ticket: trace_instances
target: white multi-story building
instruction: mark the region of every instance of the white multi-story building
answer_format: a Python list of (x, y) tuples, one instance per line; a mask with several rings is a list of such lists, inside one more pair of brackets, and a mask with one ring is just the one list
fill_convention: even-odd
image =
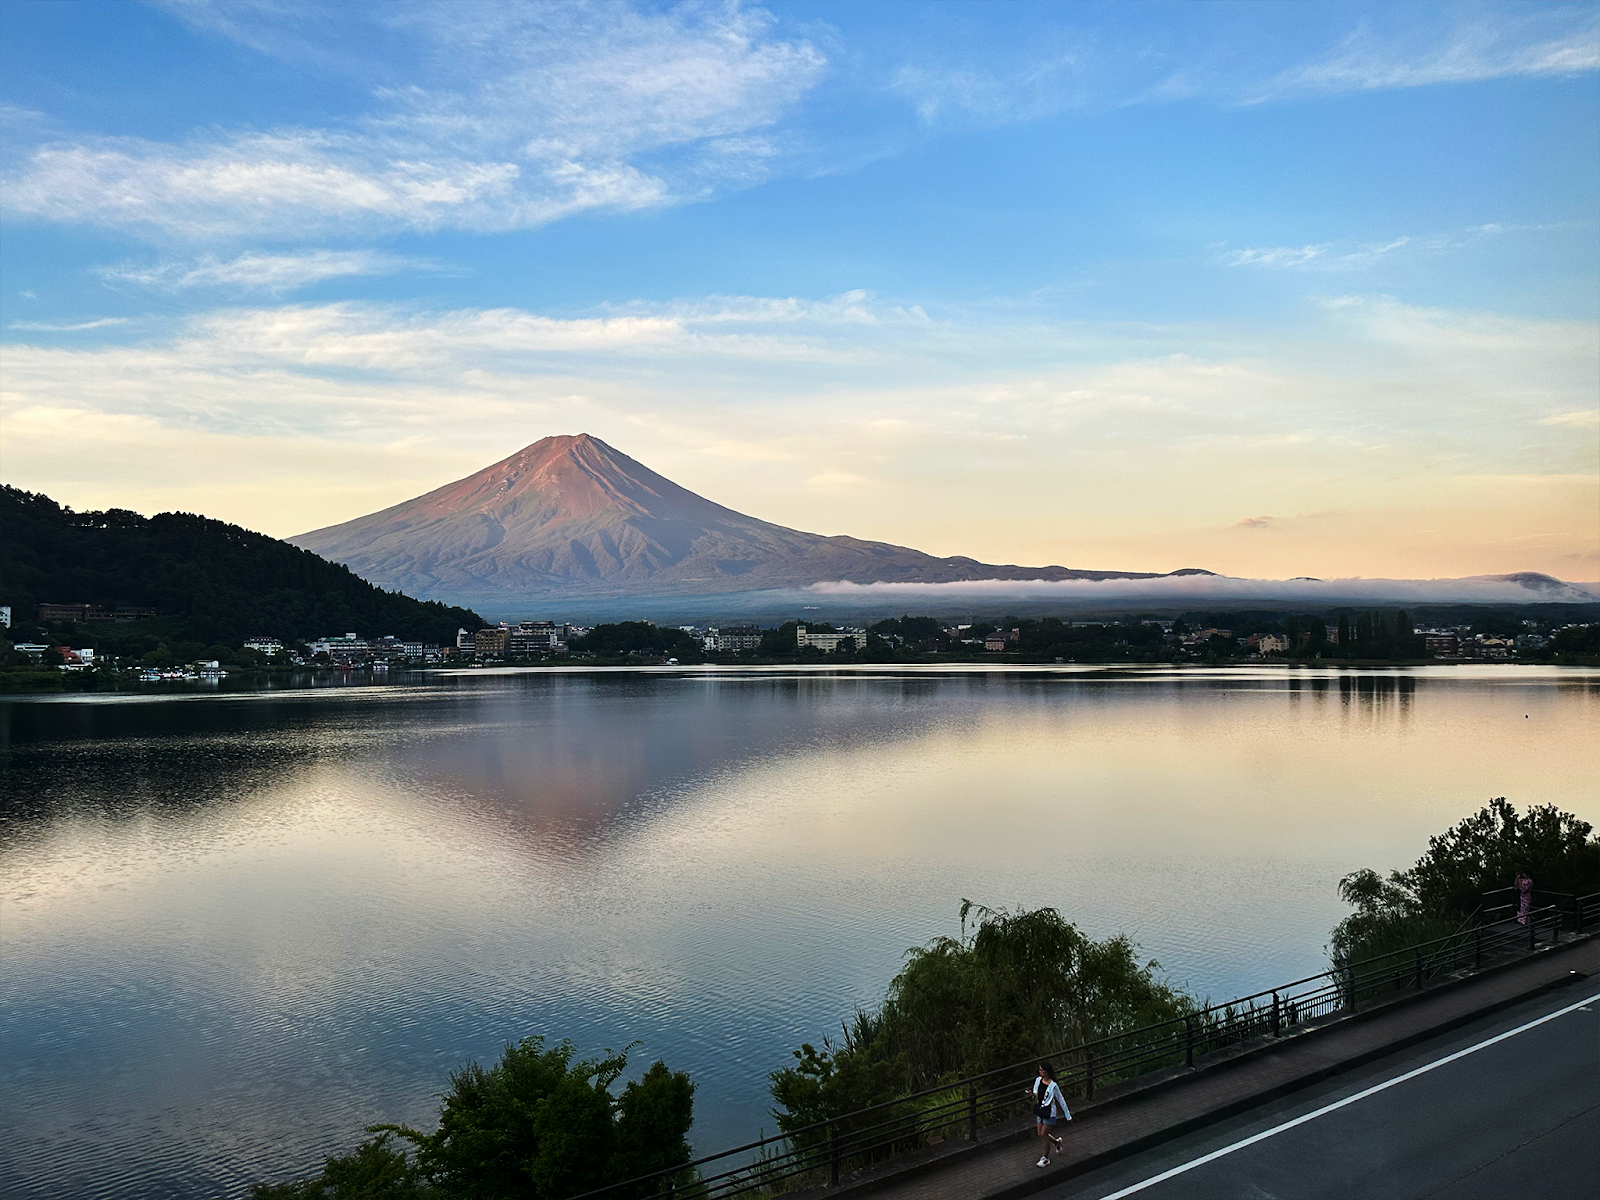
[(840, 643), (849, 638), (857, 649), (864, 648), (866, 644), (866, 631), (859, 629), (843, 629), (831, 632), (811, 632), (805, 624), (798, 624), (796, 630), (797, 644), (798, 648), (814, 647), (826, 653), (834, 653), (838, 651)]
[(340, 637), (330, 637), (314, 640), (307, 643), (308, 648), (312, 654), (326, 653), (336, 662), (347, 661), (364, 656), (369, 652), (369, 643), (351, 631)]
[(285, 647), (278, 639), (267, 637), (255, 637), (246, 640), (243, 644), (245, 648), (257, 651), (266, 654), (274, 654), (281, 653)]
[(759, 628), (752, 626), (709, 627), (703, 639), (704, 648), (709, 652), (744, 652), (758, 649), (763, 634)]

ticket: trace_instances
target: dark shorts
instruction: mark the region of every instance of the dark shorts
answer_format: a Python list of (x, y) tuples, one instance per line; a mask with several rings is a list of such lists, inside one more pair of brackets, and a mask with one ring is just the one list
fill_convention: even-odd
[(1058, 1123), (1058, 1118), (1052, 1116), (1050, 1117), (1036, 1117), (1036, 1122), (1047, 1127), (1055, 1127)]

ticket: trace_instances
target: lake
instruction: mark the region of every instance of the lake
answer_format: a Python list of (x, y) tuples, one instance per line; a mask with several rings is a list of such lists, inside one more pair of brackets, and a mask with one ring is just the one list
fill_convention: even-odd
[(1343, 873), (1408, 865), (1436, 833), (1494, 796), (1559, 805), (1600, 824), (1600, 672), (1490, 665), (1381, 671), (1067, 668), (463, 672), (380, 685), (204, 695), (9, 698), (0, 702), (0, 1084), (0, 1192), (9, 1197), (215, 1197), (311, 1170), (377, 1120), (430, 1124), (450, 1070), (529, 1033), (571, 1039), (585, 1056), (638, 1041), (637, 1069), (660, 1057), (697, 1080), (695, 1146), (704, 1153), (771, 1129), (765, 1075), (880, 995), (910, 945), (956, 931), (960, 902), (1056, 907), (1094, 937), (1127, 931), (1173, 982), (1218, 1000), (1322, 969)]

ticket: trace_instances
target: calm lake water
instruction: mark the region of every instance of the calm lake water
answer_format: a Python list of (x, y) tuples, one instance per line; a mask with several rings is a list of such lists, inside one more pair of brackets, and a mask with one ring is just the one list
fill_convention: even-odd
[(378, 1120), (431, 1124), (449, 1070), (528, 1033), (570, 1038), (586, 1055), (638, 1040), (637, 1067), (661, 1057), (697, 1080), (695, 1144), (706, 1152), (771, 1128), (765, 1074), (880, 994), (909, 945), (955, 931), (959, 902), (1056, 907), (1094, 936), (1127, 931), (1176, 983), (1219, 999), (1322, 969), (1339, 876), (1360, 866), (1405, 866), (1435, 833), (1494, 795), (1558, 804), (1600, 824), (1600, 673), (1488, 666), (1368, 673), (1225, 670), (470, 672), (410, 684), (245, 694), (0, 701), (0, 1084), (0, 1194), (16, 1197), (237, 1197), (253, 1182), (307, 1172)]

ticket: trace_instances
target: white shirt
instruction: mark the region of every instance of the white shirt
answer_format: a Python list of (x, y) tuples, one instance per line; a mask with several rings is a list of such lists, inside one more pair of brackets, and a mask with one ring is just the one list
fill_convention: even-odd
[(1050, 1106), (1051, 1115), (1055, 1115), (1057, 1105), (1061, 1114), (1066, 1120), (1072, 1120), (1072, 1115), (1056, 1082), (1052, 1080), (1045, 1086), (1043, 1098), (1039, 1100), (1041, 1079), (1035, 1079), (1033, 1086), (1033, 1090), (1037, 1103)]

